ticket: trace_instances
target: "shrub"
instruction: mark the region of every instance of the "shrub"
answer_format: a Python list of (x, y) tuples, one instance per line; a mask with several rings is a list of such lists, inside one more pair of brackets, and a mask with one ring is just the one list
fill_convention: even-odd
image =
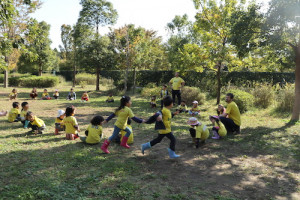
[(76, 84), (79, 84), (84, 81), (85, 82), (89, 85), (95, 85), (96, 83), (96, 75), (92, 74), (84, 73), (80, 73), (76, 75)]
[(9, 85), (12, 86), (18, 87), (19, 85), (19, 83), (21, 78), (29, 77), (32, 75), (26, 74), (12, 74), (12, 76), (8, 78)]
[(234, 90), (230, 90), (226, 92), (234, 94), (234, 101), (237, 105), (238, 106), (241, 113), (243, 113), (247, 111), (252, 107), (254, 102), (254, 98), (253, 95), (247, 92), (240, 90), (236, 89)]
[(156, 95), (154, 96), (160, 97), (160, 94), (161, 88), (156, 86), (155, 87), (151, 87), (152, 86), (148, 87), (144, 87), (141, 92), (141, 95), (144, 97), (150, 97)]
[(276, 110), (282, 112), (291, 112), (293, 108), (295, 97), (295, 85), (293, 84), (286, 84), (283, 88), (279, 89), (278, 92), (277, 99), (276, 97), (277, 103)]
[(255, 87), (252, 94), (253, 94), (254, 98), (254, 105), (262, 108), (266, 108), (268, 107), (273, 103), (274, 99), (274, 94), (272, 86), (267, 84), (260, 84)]
[(58, 85), (59, 83), (59, 77), (53, 76), (32, 76), (30, 77), (26, 77), (20, 78), (19, 86), (24, 87), (34, 87), (41, 88), (54, 87)]
[(187, 106), (188, 105), (191, 105), (194, 100), (198, 101), (199, 105), (200, 105), (204, 104), (205, 100), (205, 96), (204, 94), (200, 92), (200, 89), (195, 87), (192, 87), (184, 86), (181, 92), (182, 100), (186, 101)]
[(87, 86), (87, 81), (80, 81), (79, 86), (80, 84), (81, 88), (85, 88), (86, 84)]

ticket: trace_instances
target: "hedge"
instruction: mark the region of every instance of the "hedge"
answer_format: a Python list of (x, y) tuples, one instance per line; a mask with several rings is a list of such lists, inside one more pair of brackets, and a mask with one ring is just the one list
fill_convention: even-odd
[(9, 80), (9, 84), (10, 86), (21, 87), (35, 87), (39, 88), (54, 87), (58, 85), (60, 80), (61, 79), (57, 76), (21, 76), (19, 77), (10, 77)]

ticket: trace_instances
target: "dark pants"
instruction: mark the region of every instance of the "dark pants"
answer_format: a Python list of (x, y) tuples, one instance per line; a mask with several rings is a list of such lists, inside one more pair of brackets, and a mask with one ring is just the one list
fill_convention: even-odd
[(45, 125), (44, 125), (40, 127), (39, 127), (36, 125), (32, 125), (31, 127), (33, 131), (36, 131), (37, 129), (38, 133), (38, 134), (42, 134), (44, 129), (45, 129)]
[(57, 99), (58, 99), (59, 96), (54, 95), (54, 98)]
[[(199, 148), (200, 144), (200, 138), (195, 138), (196, 136), (196, 130), (193, 128), (191, 128), (189, 129), (191, 137), (196, 140), (195, 141), (196, 148)], [(201, 141), (201, 144), (204, 144), (205, 142), (205, 140)]]
[(178, 105), (182, 104), (181, 103), (181, 91), (179, 90), (172, 90), (172, 97), (174, 105), (175, 103), (175, 99), (176, 95), (178, 99)]
[(238, 125), (236, 125), (232, 119), (224, 117), (220, 117), (221, 122), (223, 123), (227, 131), (232, 133), (236, 131), (240, 128)]
[(160, 143), (164, 137), (168, 137), (166, 138), (170, 139), (171, 143), (170, 141), (170, 149), (173, 151), (175, 151), (176, 138), (174, 136), (172, 132), (171, 133), (165, 134), (159, 134), (158, 137), (157, 137), (151, 141), (150, 140), (151, 147), (157, 144), (158, 143)]

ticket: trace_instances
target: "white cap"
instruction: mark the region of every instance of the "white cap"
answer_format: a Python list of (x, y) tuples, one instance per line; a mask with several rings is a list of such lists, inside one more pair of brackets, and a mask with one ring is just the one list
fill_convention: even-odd
[(198, 104), (198, 101), (194, 101), (191, 103), (195, 104)]
[(60, 117), (60, 116), (65, 114), (65, 111), (63, 110), (58, 110), (58, 116), (56, 117)]

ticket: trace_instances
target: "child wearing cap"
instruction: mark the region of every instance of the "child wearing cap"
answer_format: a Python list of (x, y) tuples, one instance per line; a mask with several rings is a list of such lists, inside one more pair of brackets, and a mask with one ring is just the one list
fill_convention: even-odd
[(95, 116), (91, 121), (91, 122), (86, 131), (85, 132), (86, 137), (81, 137), (80, 135), (80, 140), (84, 142), (84, 143), (91, 144), (95, 144), (99, 143), (102, 137), (102, 125), (104, 121), (104, 118), (101, 116)]
[(210, 116), (209, 118), (213, 125), (212, 132), (213, 130), (213, 135), (212, 139), (221, 139), (221, 138), (226, 136), (227, 135), (227, 131), (223, 123), (219, 120), (219, 116)]
[(37, 117), (30, 111), (28, 111), (26, 115), (26, 120), (30, 121), (31, 126), (32, 130), (32, 131), (35, 135), (38, 134), (42, 134), (44, 129), (46, 128), (45, 124), (43, 120)]
[(179, 111), (179, 113), (185, 112), (183, 113), (188, 112), (188, 107), (187, 109), (186, 102), (185, 101), (181, 101), (181, 102), (180, 106), (179, 104), (176, 110), (177, 111)]
[(191, 109), (189, 110), (189, 114), (193, 116), (199, 115), (200, 113), (200, 107), (198, 105), (198, 101), (193, 101), (193, 105)]
[(53, 94), (54, 99), (56, 99), (56, 101), (59, 97), (59, 92), (57, 88)]
[(65, 127), (63, 123), (63, 119), (65, 118), (65, 111), (63, 110), (58, 110), (58, 112), (57, 116), (55, 120), (55, 133), (53, 134), (58, 135), (60, 131), (64, 131), (65, 129)]
[(204, 145), (206, 140), (209, 136), (209, 131), (207, 127), (203, 124), (196, 119), (198, 118), (192, 117), (190, 119), (189, 117), (188, 124), (192, 127), (189, 130), (194, 143), (195, 143), (196, 148), (200, 148), (199, 147)]

